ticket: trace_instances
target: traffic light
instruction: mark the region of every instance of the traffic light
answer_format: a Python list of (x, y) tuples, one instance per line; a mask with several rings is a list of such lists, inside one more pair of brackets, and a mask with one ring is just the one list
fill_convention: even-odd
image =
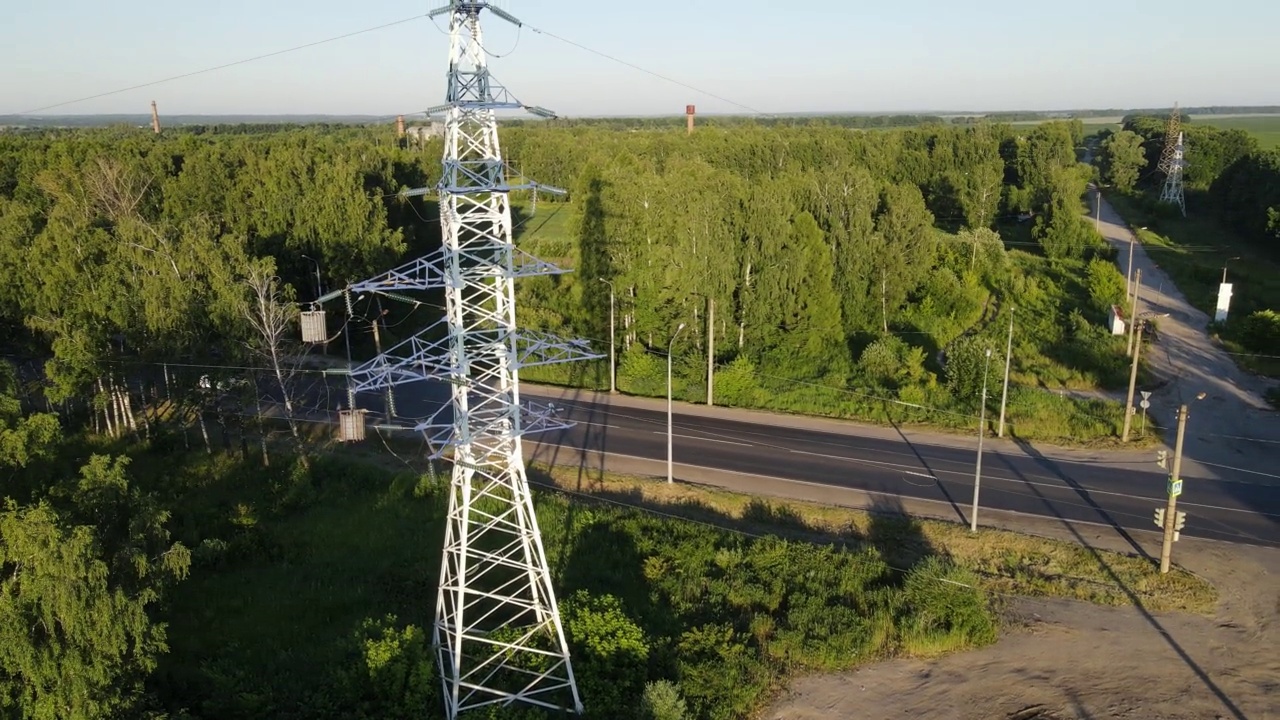
[(1158, 450), (1157, 453), (1157, 463), (1159, 467), (1163, 468), (1167, 468), (1167, 450)]
[(1165, 508), (1156, 508), (1154, 514), (1154, 524), (1158, 527), (1164, 528)]
[(1175, 530), (1179, 531), (1184, 528), (1185, 523), (1186, 513), (1184, 512), (1176, 512), (1175, 519)]

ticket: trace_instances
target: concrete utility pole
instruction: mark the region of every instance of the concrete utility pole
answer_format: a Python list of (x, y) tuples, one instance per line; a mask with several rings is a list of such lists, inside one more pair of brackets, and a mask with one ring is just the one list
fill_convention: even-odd
[(1176, 510), (1177, 498), (1181, 491), (1181, 484), (1180, 471), (1186, 423), (1188, 416), (1188, 408), (1187, 404), (1182, 404), (1179, 409), (1177, 434), (1172, 472), (1169, 479), (1168, 496), (1167, 504), (1164, 515), (1163, 539), (1160, 564), (1160, 571), (1162, 575), (1168, 573), (1170, 566), (1172, 545), (1174, 541), (1177, 527), (1177, 515)]
[(708, 313), (707, 367), (707, 405), (712, 407), (713, 403), (714, 369), (714, 311), (715, 307), (713, 298), (708, 297), (709, 308)]
[(1007, 399), (1011, 361), (1011, 355), (1013, 331), (1013, 319), (1014, 308), (1011, 307), (1005, 367), (1004, 373), (1002, 397), (999, 422), (998, 427), (998, 437), (1003, 438), (1004, 434)]
[(1136, 318), (1132, 321), (1137, 327), (1136, 335), (1137, 341), (1132, 357), (1131, 373), (1126, 402), (1122, 436), (1122, 442), (1128, 442), (1132, 419), (1134, 412), (1133, 404), (1140, 353), (1143, 328), (1141, 320)]
[(681, 323), (673, 335), (669, 344), (667, 364), (667, 483), (673, 483), (673, 422), (672, 399), (672, 361), (674, 344), (681, 331), (686, 327), (686, 323)]
[(153, 132), (156, 134), (160, 134), (161, 130), (158, 114), (157, 103), (153, 100), (151, 103), (152, 125)]
[(1136, 274), (1129, 320), (1129, 340), (1128, 344), (1127, 355), (1132, 356), (1134, 353), (1134, 345), (1133, 340), (1138, 317), (1138, 312), (1137, 310), (1141, 285), (1141, 269), (1137, 269)]
[(977, 531), (982, 455), (983, 440), (985, 433), (985, 413), (987, 397), (987, 381), (989, 373), (989, 366), (992, 350), (987, 348), (985, 355), (984, 373), (982, 394), (977, 454), (975, 468), (975, 482), (972, 506), (970, 528), (972, 533)]
[(609, 286), (610, 292), (610, 367), (609, 371), (610, 379), (610, 393), (616, 393), (616, 359), (615, 336), (615, 289), (611, 281), (602, 278), (598, 278), (599, 281)]
[(1100, 212), (1102, 200), (1100, 187), (1095, 187), (1095, 210), (1096, 214), (1095, 223), (1095, 228), (1101, 235), (1100, 222)]
[(1129, 247), (1128, 261), (1126, 269), (1126, 297), (1131, 296), (1132, 292), (1133, 259), (1134, 247), (1136, 235), (1136, 230), (1130, 230)]

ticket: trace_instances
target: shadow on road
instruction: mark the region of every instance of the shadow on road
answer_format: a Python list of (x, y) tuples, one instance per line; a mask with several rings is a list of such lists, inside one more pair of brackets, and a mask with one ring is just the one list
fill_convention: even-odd
[[(1100, 518), (1120, 535), (1133, 549), (1135, 553), (1148, 559), (1152, 558), (1139, 543), (1092, 498), (1088, 491), (1067, 475), (1051, 460), (1045, 457), (1028, 442), (1014, 435), (1012, 439), (1028, 458), (1034, 459), (1039, 466), (1059, 479), (1068, 487), (1075, 491), (1084, 502), (1097, 513)], [(1070, 525), (1034, 485), (1028, 482), (1027, 487), (1032, 489), (1044, 502), (1053, 514)], [(1026, 478), (1005, 459), (1004, 464), (1016, 475), (1026, 483)]]
[(956, 513), (959, 520), (964, 523), (966, 519), (963, 511), (934, 471), (929, 465), (927, 460), (921, 455), (914, 445), (904, 433), (892, 416), (892, 409), (886, 401), (884, 405), (885, 416), (902, 441), (912, 452), (933, 480), (937, 488), (946, 499)]

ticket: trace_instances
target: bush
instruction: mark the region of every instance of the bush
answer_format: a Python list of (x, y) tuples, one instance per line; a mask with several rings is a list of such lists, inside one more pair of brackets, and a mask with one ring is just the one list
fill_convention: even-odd
[(654, 396), (666, 396), (666, 369), (665, 358), (660, 358), (650, 353), (641, 344), (633, 344), (622, 353), (618, 370), (618, 386), (621, 391), (637, 395)]
[(888, 336), (871, 343), (863, 352), (858, 363), (858, 368), (865, 379), (874, 384), (885, 387), (903, 387), (919, 384), (927, 375), (924, 367), (925, 353), (923, 348), (911, 346), (897, 336)]
[(1112, 305), (1123, 304), (1126, 294), (1125, 284), (1126, 280), (1113, 263), (1100, 259), (1093, 259), (1087, 264), (1086, 277), (1088, 291), (1095, 308), (1105, 316)]
[(425, 709), (436, 709), (439, 705), (439, 678), (425, 632), (415, 625), (399, 627), (395, 615), (388, 615), (380, 620), (367, 619), (356, 633), (362, 659), (360, 670), (355, 673), (354, 686), (363, 689), (364, 702), (362, 707), (365, 717), (408, 720), (419, 717)]
[(723, 405), (739, 407), (753, 407), (759, 403), (761, 392), (754, 364), (745, 356), (740, 355), (723, 368), (716, 371), (715, 378), (715, 401)]
[(687, 716), (687, 706), (680, 693), (677, 685), (667, 680), (660, 680), (646, 684), (641, 705), (643, 720), (684, 720)]
[(616, 717), (620, 708), (634, 708), (643, 686), (647, 673), (649, 644), (643, 630), (626, 615), (619, 600), (611, 595), (594, 596), (580, 590), (561, 604), (565, 632), (573, 652), (575, 673), (581, 697), (588, 714), (599, 718)]
[(1246, 348), (1254, 352), (1266, 354), (1280, 354), (1280, 314), (1273, 310), (1263, 310), (1252, 313), (1245, 320), (1241, 335), (1241, 339)]

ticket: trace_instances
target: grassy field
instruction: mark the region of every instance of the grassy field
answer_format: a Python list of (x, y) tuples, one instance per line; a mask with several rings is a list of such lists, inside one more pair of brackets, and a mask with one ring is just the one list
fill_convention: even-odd
[(1280, 148), (1280, 115), (1247, 116), (1227, 117), (1203, 116), (1192, 116), (1191, 121), (1196, 124), (1208, 125), (1222, 129), (1241, 129), (1256, 137), (1263, 149), (1275, 149)]

